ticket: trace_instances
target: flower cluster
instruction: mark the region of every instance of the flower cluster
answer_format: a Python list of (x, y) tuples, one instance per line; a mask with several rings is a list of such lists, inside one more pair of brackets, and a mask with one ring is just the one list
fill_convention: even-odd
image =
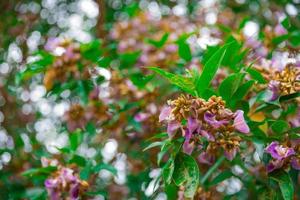
[(77, 66), (78, 61), (81, 59), (79, 44), (75, 43), (70, 40), (55, 38), (50, 38), (47, 42), (45, 46), (45, 50), (49, 52), (55, 56), (54, 62), (52, 64), (47, 70), (45, 74), (43, 82), (48, 91), (52, 88), (55, 81), (62, 82), (66, 81), (69, 76), (71, 76), (74, 78), (78, 78), (82, 77), (89, 78), (89, 72), (85, 67), (82, 73)]
[(89, 185), (86, 181), (80, 180), (80, 179), (73, 169), (66, 167), (59, 167), (59, 169), (52, 174), (52, 176), (45, 181), (45, 186), (48, 192), (50, 199), (51, 200), (56, 200), (65, 199), (68, 197), (64, 197), (65, 192), (67, 194), (70, 200), (77, 200), (87, 188)]
[(300, 145), (299, 140), (294, 140), (292, 141), (286, 142), (282, 143), (282, 144), (276, 141), (272, 142), (266, 149), (266, 153), (270, 154), (272, 158), (272, 160), (268, 163), (267, 167), (267, 171), (270, 172), (280, 168), (285, 168), (289, 166), (289, 163), (295, 170), (300, 170)]
[(285, 68), (281, 71), (277, 71), (273, 74), (272, 75), (271, 79), (272, 79), (269, 83), (269, 88), (272, 92), (272, 95), (271, 100), (276, 100), (279, 96), (292, 94), (300, 91), (300, 66), (297, 65), (299, 64), (287, 64)]
[[(230, 160), (234, 158), (239, 148), (241, 137), (236, 133), (239, 132), (247, 134), (250, 132), (249, 128), (244, 119), (244, 114), (242, 110), (240, 110), (233, 112), (225, 107), (225, 102), (219, 97), (213, 96), (206, 101), (200, 98), (194, 98), (190, 96), (180, 96), (179, 98), (168, 102), (168, 106), (163, 109), (159, 117), (159, 121), (167, 121), (168, 124), (167, 131), (170, 137), (174, 137), (174, 135), (180, 127), (182, 131), (182, 135), (186, 138), (183, 145), (184, 152), (191, 154), (196, 147), (202, 150), (202, 152), (198, 158), (200, 162), (211, 164), (213, 161), (218, 150), (222, 148), (226, 157)], [(203, 141), (204, 137), (208, 142), (206, 149), (204, 149)], [(186, 124), (181, 122), (186, 121)]]
[(64, 115), (64, 121), (66, 121), (68, 130), (70, 131), (74, 131), (78, 128), (83, 129), (87, 124), (90, 120), (96, 124), (100, 123), (108, 119), (109, 117), (109, 113), (107, 112), (108, 108), (107, 107), (99, 98), (99, 88), (95, 88), (90, 94), (89, 97), (89, 101), (87, 106), (83, 106), (79, 104), (73, 104), (69, 109)]
[[(126, 21), (122, 21), (115, 24), (110, 34), (111, 38), (119, 41), (118, 47), (118, 51), (121, 53), (133, 51), (141, 51), (141, 57), (139, 58), (138, 65), (141, 66), (155, 66), (166, 67), (168, 66), (179, 58), (177, 52), (177, 46), (175, 42), (179, 37), (182, 33), (188, 33), (196, 30), (195, 24), (190, 22), (187, 18), (171, 15), (158, 20), (153, 16), (149, 13), (141, 13), (136, 17), (130, 20)], [(167, 38), (167, 40), (163, 46), (159, 48), (154, 48), (156, 47), (144, 41), (148, 39), (157, 41), (161, 40), (165, 33), (170, 33)]]

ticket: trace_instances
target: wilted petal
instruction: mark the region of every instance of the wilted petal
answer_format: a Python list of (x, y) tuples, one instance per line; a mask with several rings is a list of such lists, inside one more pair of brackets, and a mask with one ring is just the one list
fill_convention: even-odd
[(165, 106), (162, 110), (159, 116), (159, 122), (166, 120), (171, 114), (172, 110), (172, 108), (168, 106)]
[(226, 124), (228, 124), (228, 120), (221, 120), (219, 121), (215, 119), (215, 115), (211, 113), (207, 112), (204, 115), (204, 119), (207, 123), (215, 128), (218, 128)]
[(291, 165), (294, 169), (299, 170), (300, 170), (300, 161), (297, 157), (293, 157), (291, 160)]
[(201, 163), (211, 165), (214, 163), (215, 157), (213, 155), (206, 152), (202, 152), (198, 157), (198, 161)]
[(227, 159), (231, 161), (232, 161), (235, 156), (236, 156), (238, 149), (239, 148), (235, 148), (228, 150), (224, 150), (224, 154)]
[(191, 135), (192, 137), (192, 132), (191, 132), (188, 130), (186, 130), (185, 133), (185, 140), (183, 146), (183, 150), (185, 153), (190, 155), (192, 152), (194, 148), (194, 143), (190, 143)]
[(169, 137), (173, 137), (173, 136), (176, 132), (177, 129), (180, 128), (181, 124), (178, 122), (174, 120), (175, 121), (172, 121), (168, 123), (167, 132), (169, 136)]
[(244, 111), (240, 110), (238, 110), (235, 114), (234, 123), (233, 125), (235, 129), (242, 133), (245, 133), (246, 134), (250, 132), (250, 130), (248, 126), (245, 121), (244, 116)]

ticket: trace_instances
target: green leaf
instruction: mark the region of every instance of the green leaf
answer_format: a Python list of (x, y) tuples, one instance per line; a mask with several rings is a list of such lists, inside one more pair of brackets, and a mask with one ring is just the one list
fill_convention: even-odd
[(72, 159), (68, 162), (70, 163), (74, 163), (78, 165), (79, 166), (84, 167), (86, 164), (86, 159), (84, 157), (74, 154), (76, 155), (73, 155)]
[(102, 52), (101, 48), (101, 44), (102, 44), (101, 40), (94, 40), (90, 42), (85, 44), (81, 44), (80, 47), (80, 52), (84, 59), (90, 60), (94, 62), (94, 63), (98, 63), (101, 59)]
[(26, 80), (37, 74), (45, 71), (49, 65), (53, 63), (54, 57), (46, 52), (44, 52), (40, 51), (42, 52), (37, 52), (35, 55), (42, 57), (38, 60), (34, 62), (30, 63), (26, 66), (25, 70), (17, 73), (15, 77), (15, 81), (18, 86), (23, 80)]
[(52, 173), (53, 172), (57, 170), (57, 167), (53, 166), (47, 166), (49, 167), (38, 168), (30, 169), (26, 171), (21, 174), (23, 176), (33, 176), (41, 174), (47, 175)]
[(147, 37), (146, 42), (152, 45), (157, 48), (159, 48), (163, 47), (166, 42), (167, 42), (169, 35), (169, 33), (165, 33), (161, 38), (161, 39), (157, 41), (158, 40), (148, 39)]
[(288, 94), (290, 95), (281, 96), (279, 99), (280, 102), (285, 101), (287, 101), (295, 98), (300, 97), (300, 92), (296, 92), (298, 93)]
[(141, 51), (136, 51), (134, 52), (130, 52), (124, 53), (120, 55), (120, 67), (121, 69), (125, 69), (133, 67), (136, 63), (141, 54)]
[(156, 141), (158, 142), (154, 142), (150, 144), (145, 148), (144, 147), (143, 151), (146, 151), (150, 149), (158, 146), (161, 146), (165, 143), (161, 141)]
[(72, 149), (74, 152), (81, 143), (83, 138), (83, 135), (81, 134), (83, 134), (80, 129), (75, 130), (73, 133), (71, 133), (69, 137), (71, 151)]
[(220, 156), (222, 157), (218, 157), (220, 158), (215, 162), (213, 166), (209, 168), (209, 169), (206, 173), (202, 178), (200, 182), (202, 183), (200, 184), (204, 184), (205, 182), (211, 175), (222, 163), (225, 159), (225, 156)]
[(213, 54), (205, 64), (201, 75), (196, 78), (195, 82), (196, 90), (199, 96), (202, 96), (205, 90), (209, 87), (210, 83), (214, 77), (223, 59), (226, 52), (227, 46), (228, 45), (225, 45), (222, 47)]
[(248, 68), (247, 71), (253, 79), (257, 81), (258, 83), (263, 84), (267, 83), (267, 82), (261, 74), (260, 72), (254, 69), (250, 68)]
[(93, 168), (93, 171), (97, 173), (101, 171), (102, 170), (106, 170), (110, 172), (114, 175), (117, 175), (117, 172), (116, 167), (115, 169), (112, 165), (105, 163), (101, 163), (97, 165)]
[(144, 89), (147, 84), (148, 83), (153, 79), (154, 75), (150, 75), (146, 76), (141, 73), (137, 73), (130, 75), (130, 79), (134, 85), (138, 87), (140, 89)]
[(282, 120), (277, 120), (279, 121), (275, 121), (271, 126), (272, 131), (275, 133), (281, 134), (288, 130), (289, 126), (287, 122)]
[(292, 181), (289, 175), (289, 174), (282, 170), (276, 170), (278, 171), (273, 172), (270, 174), (270, 178), (276, 181), (279, 185), (282, 195), (284, 199), (285, 200), (292, 200), (293, 198), (294, 193), (294, 189)]
[(194, 89), (193, 78), (187, 77), (183, 77), (185, 76), (173, 74), (156, 67), (147, 67), (151, 70), (157, 73), (166, 79), (171, 83), (175, 85), (184, 91), (189, 93), (193, 95), (194, 95)]
[(162, 175), (163, 173), (163, 178), (166, 184), (170, 184), (171, 182), (174, 170), (174, 161), (171, 157), (165, 165), (164, 164)]
[(255, 82), (254, 80), (249, 80), (251, 81), (248, 81), (240, 86), (237, 91), (236, 91), (232, 97), (232, 99), (236, 100), (240, 100), (244, 98), (247, 94)]
[(209, 187), (216, 185), (221, 182), (235, 175), (229, 170), (225, 170), (227, 171), (224, 171), (219, 174), (211, 181), (210, 180)]
[(223, 80), (219, 87), (219, 93), (222, 98), (226, 101), (228, 101), (237, 90), (239, 86), (239, 82), (240, 83), (243, 76), (243, 74), (241, 73), (234, 73), (236, 74), (232, 74)]
[(188, 155), (183, 153), (180, 153), (176, 156), (175, 161), (175, 166), (173, 175), (173, 179), (176, 185), (179, 186), (183, 185), (185, 187), (185, 191), (184, 193), (185, 197), (189, 198), (193, 198), (194, 194), (195, 194), (198, 187), (199, 181), (199, 169), (197, 163), (194, 159), (194, 158)]

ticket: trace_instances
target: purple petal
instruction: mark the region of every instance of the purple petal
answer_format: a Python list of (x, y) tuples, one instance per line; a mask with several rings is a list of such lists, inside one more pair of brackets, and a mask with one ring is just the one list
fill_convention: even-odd
[(300, 170), (300, 161), (297, 157), (293, 157), (291, 160), (291, 165), (294, 169), (299, 170)]
[(267, 166), (267, 170), (269, 174), (271, 172), (282, 167), (284, 162), (282, 161), (284, 160), (274, 160), (276, 161), (272, 160)]
[(60, 197), (60, 193), (55, 189), (48, 189), (49, 199), (52, 200), (60, 200), (61, 198)]
[(190, 155), (192, 152), (194, 148), (194, 144), (192, 143), (190, 143), (191, 135), (192, 137), (192, 132), (191, 132), (188, 130), (186, 130), (185, 133), (185, 140), (183, 146), (183, 150), (185, 153)]
[(224, 154), (227, 159), (231, 161), (232, 161), (235, 156), (236, 156), (238, 148), (234, 148), (229, 150), (224, 150)]
[(272, 93), (272, 95), (271, 98), (268, 100), (272, 101), (276, 100), (279, 96), (279, 87), (280, 83), (277, 81), (272, 80), (272, 82), (271, 80), (268, 86), (269, 89)]
[(287, 30), (281, 25), (283, 24), (277, 24), (274, 29), (275, 34), (278, 36), (287, 34)]
[(162, 110), (159, 116), (159, 122), (161, 122), (165, 120), (171, 115), (172, 109), (171, 107), (167, 106), (165, 106)]
[(79, 183), (75, 183), (77, 184), (73, 184), (70, 189), (70, 199), (73, 200), (77, 200), (79, 197)]
[(204, 115), (204, 119), (207, 123), (215, 128), (218, 128), (226, 124), (228, 124), (228, 121), (226, 120), (221, 120), (219, 121), (215, 119), (215, 115), (211, 113), (207, 112)]
[(196, 119), (195, 119), (191, 117), (189, 117), (188, 120), (187, 125), (187, 129), (188, 127), (189, 132), (193, 133), (199, 126), (199, 124)]
[(54, 188), (58, 187), (58, 180), (56, 179), (47, 179), (44, 183), (46, 188)]
[(273, 142), (266, 148), (266, 152), (270, 154), (274, 159), (278, 160), (282, 160), (290, 156), (295, 154), (294, 149), (288, 147), (284, 147), (280, 145), (279, 144), (276, 140), (275, 142)]
[(177, 45), (173, 44), (168, 44), (170, 45), (167, 45), (165, 49), (167, 53), (173, 53), (177, 51)]
[(170, 138), (173, 137), (173, 136), (176, 132), (177, 129), (180, 128), (181, 124), (178, 122), (174, 120), (175, 121), (172, 121), (168, 123), (167, 132)]
[(204, 137), (209, 141), (215, 141), (215, 140), (214, 136), (210, 133), (204, 130), (202, 130), (201, 129), (200, 134)]
[(134, 116), (134, 120), (138, 122), (141, 122), (145, 120), (149, 117), (149, 114), (147, 113), (139, 113)]
[(215, 157), (212, 155), (206, 152), (202, 152), (198, 157), (198, 161), (201, 163), (211, 165), (214, 163)]
[(236, 111), (234, 120), (234, 124), (233, 125), (235, 129), (242, 133), (245, 133), (246, 134), (250, 132), (250, 130), (248, 126), (245, 121), (244, 116), (244, 112), (241, 110), (237, 110), (239, 111)]

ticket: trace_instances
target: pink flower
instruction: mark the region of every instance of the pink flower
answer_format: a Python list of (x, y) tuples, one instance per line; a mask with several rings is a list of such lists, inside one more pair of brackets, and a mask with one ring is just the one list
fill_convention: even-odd
[(224, 119), (225, 120), (218, 120), (220, 121), (216, 120), (216, 119), (214, 114), (207, 112), (204, 115), (204, 120), (210, 125), (215, 128), (218, 128), (229, 123), (229, 121)]
[(282, 160), (290, 156), (295, 154), (294, 150), (293, 148), (285, 147), (281, 145), (276, 141), (274, 142), (273, 142), (266, 148), (266, 152), (270, 154), (274, 159), (278, 160)]
[(242, 133), (245, 133), (246, 134), (250, 132), (250, 130), (246, 122), (245, 123), (244, 115), (244, 111), (240, 110), (236, 111), (233, 125), (235, 129)]

